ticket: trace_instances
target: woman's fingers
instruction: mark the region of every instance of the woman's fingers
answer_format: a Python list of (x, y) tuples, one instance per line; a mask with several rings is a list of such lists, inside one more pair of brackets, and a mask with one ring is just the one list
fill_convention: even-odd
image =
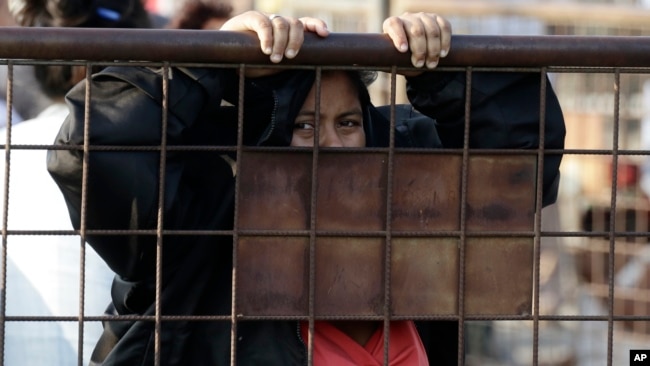
[(441, 56), (441, 52), (442, 48), (441, 43), (441, 36), (442, 32), (436, 19), (439, 17), (422, 16), (417, 18), (422, 22), (425, 36), (424, 42), (425, 44), (421, 57), (426, 64), (427, 68), (431, 69), (436, 67)]
[(275, 15), (269, 16), (273, 26), (273, 37), (274, 41), (271, 59), (274, 62), (280, 62), (282, 59), (282, 55), (290, 59), (295, 57), (300, 50), (304, 41), (304, 32), (308, 31), (313, 32), (324, 38), (329, 35), (329, 31), (325, 22), (320, 19), (309, 17), (305, 17), (298, 19), (290, 17), (286, 17)]
[(409, 49), (409, 40), (404, 29), (403, 20), (396, 16), (393, 16), (386, 19), (383, 23), (383, 32), (389, 36), (393, 42), (396, 49), (401, 52), (407, 52)]
[(273, 48), (273, 26), (269, 16), (258, 11), (248, 11), (231, 18), (222, 25), (220, 30), (231, 31), (252, 31), (256, 33), (260, 42), (261, 49), (264, 54), (271, 55)]
[(273, 32), (273, 43), (271, 55), (271, 61), (277, 63), (281, 61), (283, 57), (292, 58), (297, 54), (304, 40), (304, 28), (302, 22), (294, 18), (271, 15), (269, 19), (271, 23)]
[(279, 16), (274, 14), (270, 15), (257, 11), (248, 11), (232, 18), (223, 24), (220, 30), (237, 31), (252, 31), (256, 33), (260, 42), (260, 46), (263, 53), (270, 56), (272, 62), (277, 63), (281, 61), (283, 57), (292, 58), (296, 56), (302, 46), (304, 39), (305, 23), (310, 29), (314, 29), (320, 36), (326, 36), (327, 32), (325, 23), (314, 18), (307, 18), (306, 23), (292, 17)]
[(327, 26), (326, 22), (320, 19), (311, 17), (303, 17), (299, 19), (303, 24), (305, 30), (316, 34), (321, 37), (327, 37), (329, 34), (329, 30)]
[(436, 20), (441, 31), (440, 36), (440, 45), (441, 43), (440, 56), (445, 58), (449, 52), (451, 47), (452, 29), (451, 23), (445, 18), (440, 16), (436, 16)]
[(403, 15), (389, 18), (384, 21), (383, 26), (384, 32), (388, 34), (397, 49), (401, 52), (411, 51), (411, 58), (412, 64), (416, 67), (436, 68), (440, 57), (445, 57), (449, 52), (451, 40), (451, 25), (447, 20), (435, 14), (429, 13), (405, 13)]

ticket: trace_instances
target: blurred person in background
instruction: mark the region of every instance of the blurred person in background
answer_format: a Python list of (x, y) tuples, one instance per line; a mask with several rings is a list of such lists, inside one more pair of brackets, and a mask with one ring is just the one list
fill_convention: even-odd
[[(11, 118), (12, 123), (18, 123), (24, 119), (35, 117), (38, 113), (41, 110), (51, 103), (51, 102), (38, 87), (34, 87), (35, 83), (32, 67), (25, 65), (13, 65), (12, 113)], [(7, 108), (7, 96), (8, 66), (4, 64), (0, 66), (0, 128), (6, 126), (8, 121)], [(17, 26), (9, 11), (7, 0), (0, 0), (0, 27), (8, 27)]]
[(219, 29), (232, 15), (233, 9), (231, 5), (219, 0), (185, 0), (181, 6), (179, 11), (171, 18), (167, 28), (176, 29)]
[[(7, 255), (6, 316), (78, 316), (80, 312), (80, 296), (84, 296), (84, 315), (98, 315), (104, 312), (111, 288), (113, 273), (90, 247), (86, 247), (83, 270), (85, 274), (84, 294), (80, 293), (81, 253), (82, 240), (76, 235), (33, 236), (29, 235), (8, 235), (7, 240)], [(71, 87), (85, 77), (85, 67), (66, 65), (37, 65), (20, 67), (30, 73), (15, 74), (14, 94), (16, 105), (27, 103), (28, 95), (38, 96), (29, 107), (26, 115), (34, 117), (11, 127), (11, 145), (50, 145), (69, 111), (63, 99)], [(72, 230), (64, 200), (45, 169), (46, 150), (11, 149), (11, 167), (9, 185), (8, 230)], [(140, 0), (9, 0), (9, 9), (16, 24), (28, 27), (150, 28), (155, 24), (165, 24), (160, 17), (147, 13)], [(79, 340), (79, 323), (74, 321), (19, 322), (9, 321), (6, 325), (4, 355), (5, 365), (38, 366), (44, 365), (65, 366), (78, 364)], [(88, 364), (90, 351), (101, 334), (101, 324), (97, 322), (84, 322), (83, 362)], [(0, 132), (0, 138), (4, 144), (8, 132), (3, 128)], [(3, 168), (5, 159), (0, 159)]]

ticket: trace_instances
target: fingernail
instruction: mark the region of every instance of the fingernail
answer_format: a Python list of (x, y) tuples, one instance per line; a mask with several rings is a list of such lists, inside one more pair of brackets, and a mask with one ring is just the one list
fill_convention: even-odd
[(418, 60), (415, 62), (415, 66), (419, 68), (420, 66), (421, 68), (424, 64), (424, 60)]
[(399, 48), (400, 51), (403, 52), (407, 51), (408, 49), (408, 45), (406, 44), (401, 44)]
[(275, 54), (271, 55), (271, 61), (275, 63), (280, 62), (282, 59), (282, 55), (278, 54)]
[(437, 61), (431, 61), (427, 63), (427, 68), (432, 69), (436, 67), (438, 63)]
[(286, 52), (286, 57), (289, 58), (294, 58), (296, 55), (297, 54), (295, 50), (291, 49), (288, 49)]
[(448, 51), (444, 49), (442, 49), (440, 53), (441, 58), (442, 57), (446, 57), (448, 53)]
[(268, 47), (263, 50), (264, 54), (268, 54), (267, 55), (271, 54), (272, 50), (272, 48), (270, 47)]

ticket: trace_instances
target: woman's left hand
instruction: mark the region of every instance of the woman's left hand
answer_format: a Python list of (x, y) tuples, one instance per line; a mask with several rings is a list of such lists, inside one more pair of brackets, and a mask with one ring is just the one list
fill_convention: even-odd
[[(451, 24), (445, 18), (433, 13), (421, 13), (406, 13), (400, 16), (393, 16), (386, 19), (383, 23), (383, 29), (384, 33), (388, 34), (397, 50), (401, 52), (411, 52), (411, 61), (414, 67), (421, 68), (425, 66), (429, 69), (435, 68), (438, 64), (440, 58), (445, 57), (449, 53), (451, 41)], [(414, 75), (409, 72), (409, 76)]]

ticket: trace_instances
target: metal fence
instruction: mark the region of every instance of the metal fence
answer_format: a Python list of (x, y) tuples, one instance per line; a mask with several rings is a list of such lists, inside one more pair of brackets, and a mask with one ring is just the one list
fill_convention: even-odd
[[(626, 86), (650, 75), (650, 39), (642, 37), (453, 36), (452, 52), (435, 72), (465, 72), (470, 83), (475, 72), (489, 71), (549, 73), (562, 106), (573, 91), (563, 91), (562, 75), (597, 75), (606, 80), (612, 111), (598, 117), (565, 109), (568, 136), (565, 150), (398, 149), (394, 147), (338, 151), (236, 146), (76, 146), (79, 151), (151, 151), (159, 153), (163, 162), (168, 151), (224, 151), (235, 154), (236, 190), (234, 230), (165, 231), (160, 216), (157, 229), (128, 231), (92, 230), (82, 224), (79, 230), (62, 230), (36, 213), (42, 203), (13, 190), (40, 190), (40, 179), (25, 187), (11, 185), (15, 175), (36, 176), (45, 166), (15, 164), (13, 157), (60, 148), (40, 142), (12, 142), (13, 69), (24, 65), (65, 64), (92, 67), (114, 65), (159, 67), (167, 71), (175, 67), (225, 67), (244, 71), (247, 67), (289, 67), (322, 70), (337, 69), (370, 69), (386, 72), (389, 103), (399, 98), (397, 71), (409, 67), (409, 57), (395, 51), (389, 41), (381, 35), (334, 34), (321, 41), (308, 37), (299, 57), (277, 66), (270, 66), (252, 35), (201, 31), (0, 28), (0, 57), (8, 67), (7, 97), (9, 126), (6, 131), (3, 204), (2, 309), (0, 313), (0, 340), (19, 334), (25, 342), (43, 323), (65, 326), (79, 365), (87, 362), (100, 321), (139, 320), (156, 324), (156, 353), (161, 349), (160, 328), (165, 322), (192, 321), (228, 322), (235, 340), (239, 322), (262, 320), (306, 320), (312, 332), (315, 320), (378, 320), (389, 330), (391, 320), (455, 321), (458, 365), (626, 365), (630, 350), (647, 348), (650, 338), (650, 263), (647, 259), (648, 203), (639, 185), (643, 164), (649, 153), (637, 130), (628, 130)], [(131, 235), (156, 236), (159, 270), (167, 237), (175, 235), (233, 236), (233, 307), (228, 315), (165, 314), (157, 301), (154, 316), (107, 315), (87, 310), (92, 304), (110, 301), (107, 293), (98, 299), (90, 287), (107, 280), (85, 276), (91, 250), (82, 239), (90, 235)], [(29, 305), (12, 303), (11, 290), (30, 285), (11, 275), (12, 246), (25, 245), (15, 260), (55, 262), (52, 253), (28, 241), (46, 242), (71, 237), (77, 238), (73, 251), (78, 267), (60, 269), (75, 272), (77, 309), (32, 310)], [(545, 155), (562, 153), (570, 165), (561, 167), (564, 176), (557, 205), (542, 209), (540, 185)], [(20, 209), (33, 219), (30, 225), (12, 227), (12, 215)], [(584, 181), (599, 180), (598, 195), (585, 192)], [(156, 300), (162, 295), (162, 273), (157, 270)], [(4, 365), (13, 349), (3, 341)], [(599, 131), (594, 143), (584, 141), (594, 129)], [(237, 357), (237, 341), (232, 341), (232, 363)], [(46, 283), (50, 274), (31, 274)], [(67, 220), (67, 211), (55, 218)], [(94, 100), (90, 89), (86, 100)]]

